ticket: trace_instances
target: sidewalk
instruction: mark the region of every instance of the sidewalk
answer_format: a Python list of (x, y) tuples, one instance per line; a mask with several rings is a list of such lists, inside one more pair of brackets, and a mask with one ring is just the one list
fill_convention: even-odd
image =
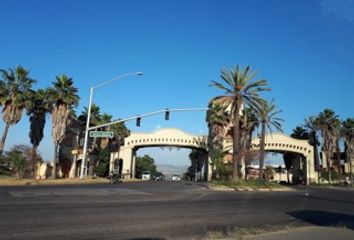
[(284, 239), (289, 240), (333, 240), (331, 239), (340, 240), (345, 240), (354, 239), (354, 231), (346, 228), (340, 227), (322, 227), (312, 226), (310, 227), (305, 227), (297, 228), (286, 230), (275, 232), (271, 232), (254, 235), (243, 236), (242, 240), (280, 240)]

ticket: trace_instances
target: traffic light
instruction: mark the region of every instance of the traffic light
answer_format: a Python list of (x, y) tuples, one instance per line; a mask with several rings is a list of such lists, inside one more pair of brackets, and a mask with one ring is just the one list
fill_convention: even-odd
[(136, 120), (136, 126), (139, 127), (140, 127), (141, 123), (141, 117), (138, 117)]
[(165, 120), (169, 120), (170, 116), (170, 112), (167, 108), (165, 111)]

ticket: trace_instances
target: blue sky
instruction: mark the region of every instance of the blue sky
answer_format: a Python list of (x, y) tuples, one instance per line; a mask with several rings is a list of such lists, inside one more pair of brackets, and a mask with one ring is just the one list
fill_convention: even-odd
[[(284, 131), (288, 133), (307, 116), (316, 114), (327, 107), (334, 109), (342, 118), (353, 117), (354, 76), (354, 0), (302, 0), (292, 1), (270, 0), (233, 1), (229, 0), (173, 0), (80, 1), (0, 0), (0, 68), (8, 68), (22, 65), (31, 70), (31, 76), (39, 81), (35, 88), (50, 86), (56, 75), (65, 73), (73, 77), (81, 98), (78, 114), (88, 103), (89, 88), (126, 72), (143, 71), (145, 76), (122, 79), (96, 91), (94, 95), (94, 102), (101, 106), (102, 111), (121, 118), (166, 108), (206, 107), (210, 98), (223, 92), (208, 86), (211, 80), (219, 80), (220, 69), (236, 64), (249, 65), (260, 70), (258, 77), (267, 79), (272, 90), (264, 96), (269, 99), (275, 98), (285, 120)], [(172, 114), (169, 122), (164, 121), (162, 116), (145, 119), (138, 130), (132, 122), (127, 124), (132, 131), (152, 131), (162, 127), (177, 127), (194, 134), (207, 133), (204, 112)], [(24, 116), (20, 123), (10, 128), (5, 149), (16, 143), (28, 143), (28, 118)], [(53, 150), (50, 132), (50, 117), (48, 116), (45, 136), (39, 148), (46, 160), (51, 158)], [(167, 154), (162, 151), (146, 149), (145, 153), (150, 153), (160, 161), (166, 163)], [(187, 151), (179, 150), (170, 161), (177, 164)]]

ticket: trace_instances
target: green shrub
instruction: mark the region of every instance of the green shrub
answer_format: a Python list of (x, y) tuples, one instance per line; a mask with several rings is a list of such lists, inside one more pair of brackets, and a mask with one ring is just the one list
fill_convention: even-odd
[(8, 155), (8, 160), (10, 167), (14, 170), (16, 174), (16, 178), (18, 179), (22, 178), (24, 172), (27, 166), (27, 164), (25, 156), (19, 151), (10, 151)]
[(94, 168), (94, 171), (98, 177), (107, 177), (109, 172), (109, 163), (104, 162), (100, 162), (99, 165)]

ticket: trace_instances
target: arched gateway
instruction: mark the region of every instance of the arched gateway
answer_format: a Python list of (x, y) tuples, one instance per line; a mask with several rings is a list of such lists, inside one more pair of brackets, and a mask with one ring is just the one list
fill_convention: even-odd
[[(194, 149), (201, 149), (208, 152), (207, 145), (207, 136), (192, 135), (184, 132), (178, 129), (163, 129), (150, 133), (133, 133), (128, 137), (124, 139), (124, 145), (120, 147), (120, 150), (111, 154), (110, 171), (114, 168), (116, 161), (122, 159), (123, 161), (122, 169), (122, 173), (131, 178), (135, 177), (135, 169), (136, 153), (138, 149), (148, 147), (166, 147), (164, 146), (178, 147)], [(204, 172), (207, 173), (208, 179), (211, 179), (211, 171), (210, 164), (204, 164), (205, 167)]]
[[(205, 150), (208, 154), (209, 152), (207, 141), (208, 136), (192, 135), (184, 132), (178, 129), (163, 129), (150, 133), (133, 133), (128, 137), (124, 139), (124, 144), (119, 151), (111, 154), (110, 171), (113, 169), (117, 161), (122, 160), (120, 163), (122, 165), (121, 172), (132, 179), (135, 175), (135, 165), (136, 153), (138, 149), (146, 147), (163, 147), (165, 146), (200, 149)], [(267, 151), (284, 153), (287, 152), (292, 152), (297, 153), (302, 156), (303, 161), (296, 166), (295, 167), (302, 170), (307, 184), (317, 181), (317, 173), (315, 170), (313, 147), (305, 140), (298, 140), (281, 133), (272, 133), (265, 136), (265, 150)], [(205, 164), (204, 172), (207, 173), (207, 179), (210, 180), (212, 173), (210, 157), (209, 155), (207, 164)], [(252, 139), (252, 146), (254, 150), (259, 150), (259, 138)], [(232, 141), (225, 141), (224, 148), (231, 149)]]
[[(306, 184), (317, 182), (317, 174), (318, 174), (315, 170), (314, 155), (314, 151), (313, 146), (310, 145), (307, 140), (301, 140), (295, 139), (286, 135), (282, 133), (273, 133), (265, 135), (265, 151), (270, 152), (285, 153), (289, 152), (296, 153), (301, 157), (298, 161), (293, 163), (293, 171), (302, 171), (304, 176), (304, 180), (306, 180)], [(255, 137), (252, 141), (252, 146), (253, 150), (259, 150), (260, 139)], [(223, 145), (229, 148), (227, 149), (232, 149), (232, 141), (228, 141)]]

